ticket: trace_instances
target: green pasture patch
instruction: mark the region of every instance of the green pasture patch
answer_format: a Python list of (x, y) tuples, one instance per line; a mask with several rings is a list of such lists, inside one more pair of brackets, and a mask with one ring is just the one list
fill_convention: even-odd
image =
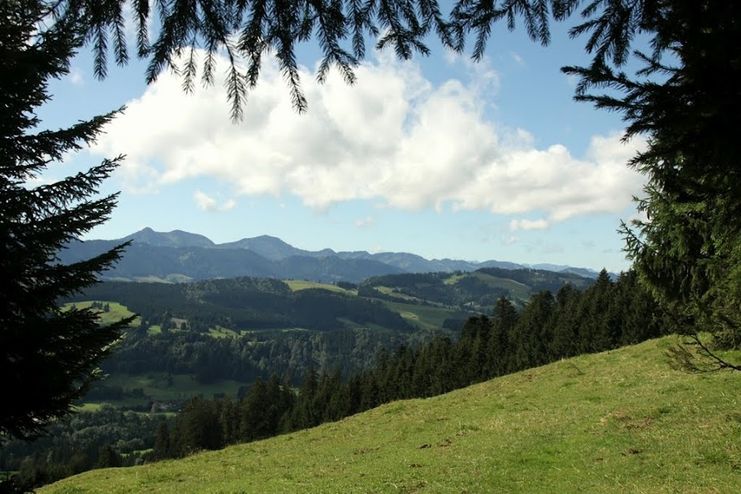
[(308, 289), (322, 289), (338, 293), (349, 295), (355, 295), (358, 293), (354, 290), (347, 290), (336, 285), (325, 283), (303, 280), (283, 280), (293, 292)]
[[(90, 308), (96, 303), (108, 308), (108, 311), (102, 310), (99, 311), (99, 320), (101, 325), (109, 325), (131, 316), (135, 314), (125, 306), (119, 303), (110, 301), (98, 301), (92, 300), (90, 301), (84, 301), (68, 303), (64, 304), (63, 308), (70, 308), (74, 306), (78, 308)], [(130, 325), (132, 327), (138, 327), (141, 323), (141, 319), (137, 316)]]
[(423, 329), (441, 329), (445, 320), (455, 316), (456, 312), (450, 309), (434, 306), (403, 303), (384, 300), (383, 303), (391, 310), (400, 314), (406, 320), (410, 323)]
[(226, 327), (220, 326), (216, 326), (209, 329), (208, 334), (215, 338), (233, 338), (238, 337), (242, 334)]

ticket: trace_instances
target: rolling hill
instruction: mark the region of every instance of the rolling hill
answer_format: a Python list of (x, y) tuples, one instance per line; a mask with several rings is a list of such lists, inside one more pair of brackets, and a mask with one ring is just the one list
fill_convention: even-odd
[(663, 338), (605, 353), (583, 356), (514, 374), (429, 399), (394, 402), (340, 421), (291, 434), (176, 460), (129, 468), (97, 470), (72, 477), (41, 489), (44, 493), (192, 492), (416, 492), (736, 492), (741, 478), (741, 415), (738, 408), (739, 376), (730, 373), (690, 374), (670, 369), (663, 355), (673, 339)]

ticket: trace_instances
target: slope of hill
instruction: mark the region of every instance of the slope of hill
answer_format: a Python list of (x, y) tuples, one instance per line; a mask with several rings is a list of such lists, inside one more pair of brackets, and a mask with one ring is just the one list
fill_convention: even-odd
[(665, 338), (606, 353), (584, 356), (507, 376), (430, 399), (395, 402), (338, 422), (304, 431), (177, 460), (124, 469), (97, 470), (61, 481), (40, 490), (49, 493), (143, 492), (587, 492), (736, 492), (741, 478), (741, 414), (738, 406), (739, 376), (730, 373), (690, 374), (670, 369), (663, 355), (672, 340)]

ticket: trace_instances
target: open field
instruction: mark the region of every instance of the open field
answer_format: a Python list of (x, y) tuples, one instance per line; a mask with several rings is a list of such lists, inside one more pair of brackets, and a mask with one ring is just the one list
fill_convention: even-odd
[(328, 283), (324, 283), (305, 280), (283, 280), (289, 287), (294, 292), (307, 289), (323, 289), (348, 295), (357, 295), (356, 290), (347, 290), (336, 285)]
[[(101, 324), (106, 325), (114, 323), (119, 321), (134, 314), (134, 313), (125, 306), (119, 303), (110, 301), (83, 301), (81, 302), (69, 303), (65, 304), (65, 307), (75, 306), (79, 308), (90, 308), (95, 302), (108, 306), (109, 311), (99, 311), (99, 319)], [(138, 317), (132, 321), (131, 326), (134, 327), (138, 326), (141, 322)]]
[(497, 379), (434, 398), (395, 402), (335, 423), (300, 432), (171, 461), (130, 468), (92, 471), (48, 486), (40, 492), (66, 493), (121, 492), (517, 492), (529, 493), (580, 492), (691, 492), (734, 493), (741, 484), (741, 376), (732, 373), (690, 374), (670, 369), (663, 354), (673, 340), (665, 338), (610, 352), (571, 359)]
[(408, 322), (421, 328), (421, 329), (434, 330), (442, 328), (443, 322), (447, 319), (455, 316), (456, 312), (445, 308), (427, 305), (413, 304), (383, 300), (382, 303), (391, 310), (398, 313)]

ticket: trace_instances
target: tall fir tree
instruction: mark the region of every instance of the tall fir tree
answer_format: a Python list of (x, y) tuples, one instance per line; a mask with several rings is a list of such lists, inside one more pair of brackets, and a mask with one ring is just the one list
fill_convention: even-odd
[(36, 112), (49, 99), (48, 82), (68, 74), (69, 61), (84, 39), (74, 19), (56, 22), (49, 27), (43, 22), (50, 14), (43, 2), (8, 0), (0, 3), (0, 105), (2, 116), (0, 120), (0, 280), (0, 371), (8, 398), (0, 411), (0, 436), (30, 437), (37, 433), (50, 421), (69, 412), (74, 400), (81, 396), (95, 375), (95, 370), (129, 320), (101, 327), (96, 310), (76, 307), (65, 310), (60, 304), (61, 298), (78, 292), (96, 282), (97, 275), (118, 259), (124, 246), (119, 246), (94, 258), (69, 265), (61, 265), (56, 258), (59, 250), (107, 219), (116, 203), (116, 195), (96, 197), (98, 187), (114, 170), (121, 158), (107, 160), (89, 170), (53, 183), (45, 183), (41, 176), (46, 168), (93, 141), (104, 125), (114, 117), (114, 112), (58, 130), (37, 130), (41, 124)]
[[(741, 94), (738, 90), (741, 71), (741, 4), (724, 0), (672, 0), (664, 2), (646, 2), (647, 10), (636, 12), (636, 27), (652, 36), (649, 52), (637, 54), (642, 66), (633, 77), (617, 69), (606, 62), (606, 52), (599, 52), (589, 67), (565, 67), (566, 72), (581, 77), (576, 98), (595, 103), (596, 107), (621, 112), (628, 125), (626, 137), (640, 134), (648, 137), (648, 147), (631, 161), (632, 166), (646, 176), (647, 183), (638, 204), (645, 217), (623, 227), (627, 250), (641, 281), (664, 306), (674, 332), (686, 334), (705, 360), (695, 361), (687, 347), (676, 348), (677, 362), (688, 368), (728, 368), (741, 370), (741, 363), (724, 360), (699, 334), (704, 331), (714, 336), (714, 344), (720, 347), (740, 347), (741, 339), (741, 187), (741, 142), (736, 135), (741, 125)], [(617, 52), (627, 56), (629, 45), (624, 42)], [(609, 89), (608, 94), (589, 94), (604, 87)], [(604, 32), (602, 40), (612, 35)]]

